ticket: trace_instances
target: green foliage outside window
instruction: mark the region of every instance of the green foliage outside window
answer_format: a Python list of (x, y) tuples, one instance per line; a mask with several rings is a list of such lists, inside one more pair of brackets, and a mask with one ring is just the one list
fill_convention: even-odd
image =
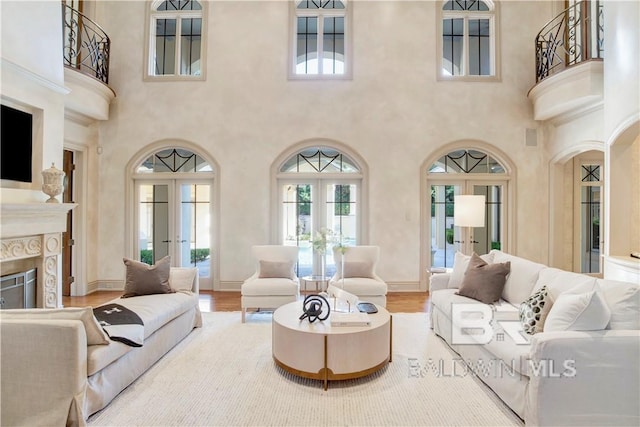
[(335, 197), (334, 214), (337, 216), (346, 216), (350, 215), (350, 185), (335, 185)]
[[(202, 248), (200, 249), (191, 249), (190, 259), (191, 265), (205, 260), (210, 256), (210, 250), (207, 248)], [(140, 261), (147, 264), (151, 265), (154, 263), (153, 256), (153, 250), (140, 250)]]

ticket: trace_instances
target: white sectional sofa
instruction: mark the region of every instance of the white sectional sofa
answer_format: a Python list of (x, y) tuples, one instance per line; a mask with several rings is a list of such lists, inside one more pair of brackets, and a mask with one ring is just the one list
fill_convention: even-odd
[[(101, 338), (101, 330), (90, 307), (61, 309), (11, 310), (0, 312), (1, 357), (1, 426), (44, 426), (85, 425), (87, 417), (103, 408), (118, 394), (202, 323), (198, 302), (198, 273), (183, 276), (186, 269), (171, 268), (172, 286), (178, 292), (113, 299), (110, 303), (116, 303), (134, 311), (144, 322), (144, 342), (140, 348)], [(189, 277), (187, 284), (177, 285), (177, 278)]]
[[(482, 257), (489, 263), (511, 263), (500, 301), (489, 305), (456, 293), (464, 277), (468, 257), (457, 254), (452, 272), (432, 275), (430, 283), (431, 317), (432, 329), (466, 362), (466, 367), (495, 392), (528, 425), (640, 425), (640, 284), (597, 279), (591, 276), (563, 271), (495, 250)], [(556, 330), (539, 332), (532, 335), (512, 331), (521, 325), (518, 309), (521, 303), (545, 285), (550, 295), (556, 299), (565, 293), (564, 301), (576, 290), (595, 290), (603, 296), (610, 311), (610, 320), (602, 330)], [(482, 325), (482, 319), (470, 317), (465, 319), (458, 314), (466, 310), (469, 315), (488, 314), (491, 320), (490, 337), (482, 336), (483, 328), (465, 330), (470, 321)], [(562, 304), (553, 304), (554, 316), (562, 315)], [(475, 313), (471, 304), (484, 305)], [(460, 336), (464, 331), (477, 334)], [(454, 305), (456, 314), (451, 316)]]

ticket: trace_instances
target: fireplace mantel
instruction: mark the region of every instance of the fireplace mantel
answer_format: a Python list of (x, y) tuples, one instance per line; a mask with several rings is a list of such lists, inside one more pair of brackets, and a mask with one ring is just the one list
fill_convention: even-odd
[(73, 203), (2, 203), (0, 211), (0, 235), (1, 243), (0, 262), (4, 262), (29, 258), (36, 258), (36, 267), (38, 271), (36, 305), (41, 308), (56, 308), (62, 306), (62, 266), (61, 262), (62, 240), (62, 232), (66, 231), (67, 213), (77, 205)]

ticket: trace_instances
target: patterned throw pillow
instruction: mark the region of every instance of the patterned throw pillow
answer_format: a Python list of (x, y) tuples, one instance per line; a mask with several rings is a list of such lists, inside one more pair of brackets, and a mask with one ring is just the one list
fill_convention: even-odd
[(541, 313), (547, 299), (548, 291), (546, 285), (545, 285), (532, 295), (519, 306), (519, 316), (523, 326), (523, 330), (528, 334), (532, 335), (539, 331), (535, 328), (540, 321)]

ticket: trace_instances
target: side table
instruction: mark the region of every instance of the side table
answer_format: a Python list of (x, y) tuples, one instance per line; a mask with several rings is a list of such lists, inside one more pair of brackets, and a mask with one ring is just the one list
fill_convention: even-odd
[(304, 289), (306, 292), (308, 283), (315, 283), (315, 291), (325, 291), (331, 278), (330, 276), (314, 275), (302, 276), (301, 279), (304, 283)]

